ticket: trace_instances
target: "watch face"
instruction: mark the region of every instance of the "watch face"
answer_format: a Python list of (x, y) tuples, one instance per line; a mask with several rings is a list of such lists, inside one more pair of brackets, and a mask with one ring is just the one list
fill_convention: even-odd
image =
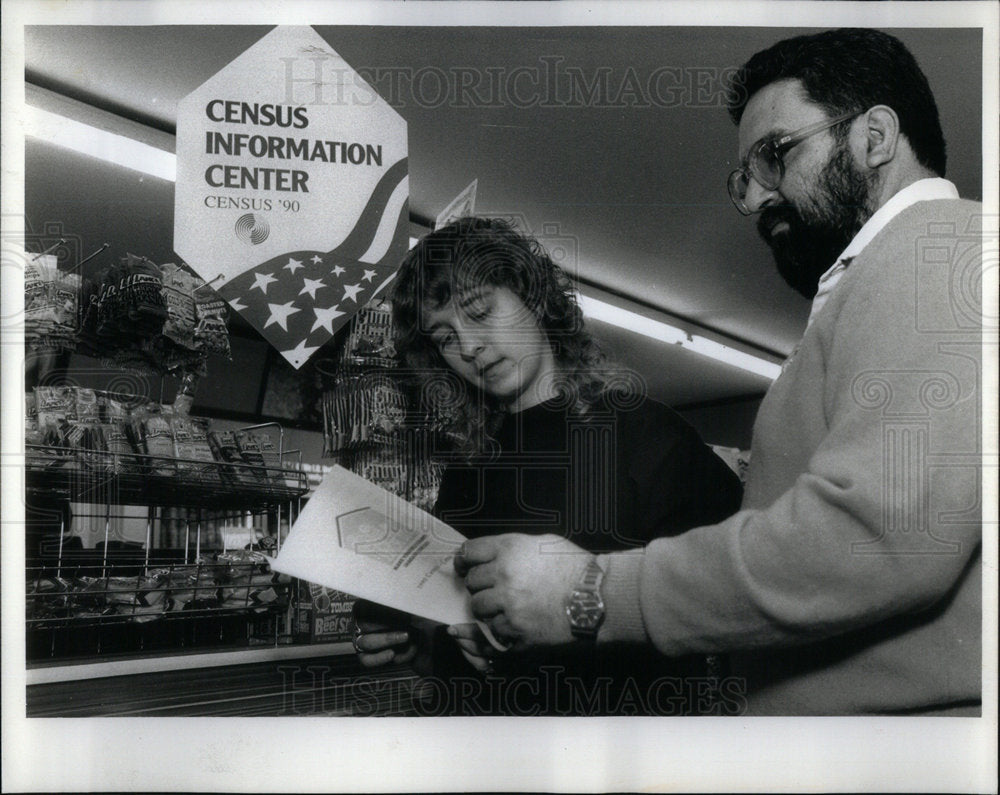
[(583, 630), (592, 630), (598, 627), (604, 616), (604, 606), (603, 601), (598, 593), (591, 591), (584, 591), (576, 590), (572, 595), (567, 606), (567, 612), (572, 628)]

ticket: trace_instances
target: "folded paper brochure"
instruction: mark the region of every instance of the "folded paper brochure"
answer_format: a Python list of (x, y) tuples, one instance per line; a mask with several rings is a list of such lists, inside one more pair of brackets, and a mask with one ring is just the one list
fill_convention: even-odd
[[(270, 560), (271, 569), (444, 624), (473, 623), (468, 592), (454, 570), (453, 559), (465, 537), (443, 522), (402, 499), (337, 465), (330, 470), (299, 516), (276, 557)], [(492, 643), (501, 646), (485, 631)]]

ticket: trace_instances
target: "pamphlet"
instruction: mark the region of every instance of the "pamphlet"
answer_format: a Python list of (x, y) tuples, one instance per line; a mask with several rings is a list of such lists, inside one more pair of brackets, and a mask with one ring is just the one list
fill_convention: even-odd
[[(334, 466), (326, 475), (292, 527), (277, 556), (269, 561), (273, 570), (418, 616), (451, 625), (474, 622), (468, 592), (453, 568), (453, 558), (466, 538), (448, 525), (406, 501), (339, 466)], [(503, 649), (483, 623), (479, 624), (488, 640)]]

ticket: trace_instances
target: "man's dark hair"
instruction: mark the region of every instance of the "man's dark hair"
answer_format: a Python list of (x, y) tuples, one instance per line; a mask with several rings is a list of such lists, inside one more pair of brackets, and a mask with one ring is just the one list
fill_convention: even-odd
[(786, 39), (754, 55), (734, 76), (729, 87), (728, 108), (734, 123), (739, 124), (747, 103), (756, 92), (775, 81), (792, 78), (801, 81), (810, 99), (825, 108), (831, 116), (856, 111), (860, 113), (873, 106), (882, 104), (892, 108), (899, 118), (901, 133), (906, 136), (919, 162), (943, 177), (946, 169), (946, 149), (935, 101), (925, 76), (912, 55), (898, 39), (881, 31), (846, 28)]

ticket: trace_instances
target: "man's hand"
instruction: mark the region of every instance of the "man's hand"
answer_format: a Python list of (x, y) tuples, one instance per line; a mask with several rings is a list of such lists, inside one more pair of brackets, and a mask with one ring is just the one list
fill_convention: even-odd
[(511, 643), (515, 652), (574, 642), (566, 614), (567, 598), (579, 580), (591, 555), (570, 542), (555, 535), (533, 536), (518, 534), (505, 534), (468, 540), (454, 560), (456, 571), (465, 578), (466, 587), (472, 594), (472, 609), (475, 616), (488, 624), (499, 640)]

